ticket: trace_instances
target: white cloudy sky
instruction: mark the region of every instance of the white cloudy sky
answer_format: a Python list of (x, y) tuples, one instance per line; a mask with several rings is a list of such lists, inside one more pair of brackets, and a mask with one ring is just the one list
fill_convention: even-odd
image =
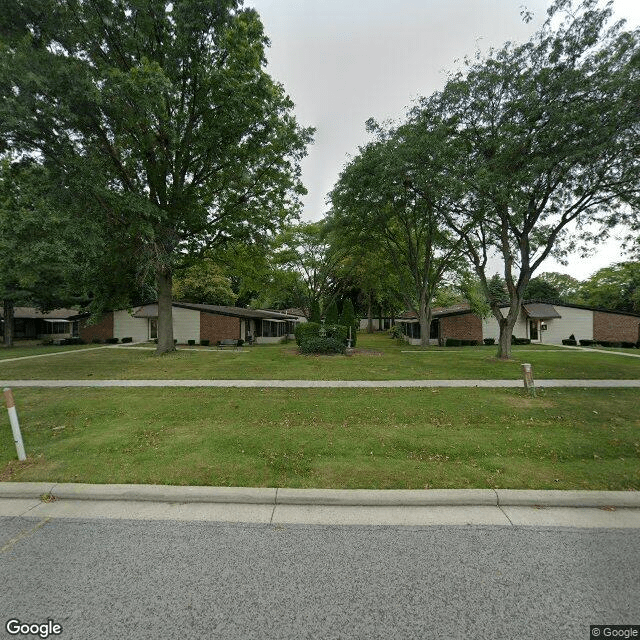
[[(346, 161), (367, 139), (364, 123), (370, 117), (380, 120), (401, 118), (416, 97), (427, 95), (443, 86), (446, 72), (457, 69), (460, 58), (508, 41), (526, 40), (544, 20), (548, 0), (245, 0), (245, 5), (255, 7), (260, 14), (271, 43), (268, 55), (270, 74), (283, 84), (296, 105), (295, 112), (300, 124), (317, 128), (315, 139), (303, 164), (303, 181), (309, 192), (304, 201), (304, 219), (317, 220), (327, 211), (326, 198)], [(618, 241), (613, 241), (601, 247), (587, 261), (574, 257), (566, 268), (550, 260), (542, 269), (562, 271), (583, 279), (603, 266), (622, 259)], [(615, 16), (627, 19), (629, 28), (640, 24), (640, 0), (614, 0)], [(535, 14), (529, 25), (522, 22), (520, 14), (522, 4)]]

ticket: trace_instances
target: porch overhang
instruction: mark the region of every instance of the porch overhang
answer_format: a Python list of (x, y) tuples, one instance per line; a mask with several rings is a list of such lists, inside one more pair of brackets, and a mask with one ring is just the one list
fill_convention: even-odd
[(545, 303), (530, 303), (523, 305), (524, 311), (527, 316), (532, 319), (539, 319), (544, 320), (557, 318), (561, 318), (561, 316), (553, 305)]

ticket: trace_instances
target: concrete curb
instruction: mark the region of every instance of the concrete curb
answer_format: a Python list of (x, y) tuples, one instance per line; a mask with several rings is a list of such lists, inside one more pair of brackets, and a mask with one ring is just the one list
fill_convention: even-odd
[(221, 487), (113, 484), (109, 485), (53, 483), (0, 482), (0, 498), (39, 499), (46, 494), (62, 500), (148, 501), (178, 503), (207, 503), (323, 506), (415, 507), (428, 506), (530, 506), (595, 508), (609, 506), (619, 508), (640, 508), (640, 491), (573, 491), (551, 490), (467, 489), (406, 490), (358, 490)]

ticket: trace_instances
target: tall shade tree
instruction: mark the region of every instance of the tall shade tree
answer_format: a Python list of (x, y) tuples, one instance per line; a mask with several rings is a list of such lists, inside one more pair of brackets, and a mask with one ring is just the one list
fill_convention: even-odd
[(274, 232), (297, 209), (303, 188), (299, 180), (299, 162), (313, 131), (299, 128), (292, 114), (292, 102), (264, 70), (267, 41), (257, 12), (234, 0), (16, 0), (5, 4), (0, 16), (0, 136), (10, 148), (35, 156), (56, 168), (62, 178), (82, 185), (74, 192), (94, 217), (99, 216), (106, 227), (125, 240), (125, 250), (154, 274), (158, 299), (158, 353), (174, 350), (171, 298), (173, 268), (180, 251), (194, 251), (234, 239), (249, 242), (260, 235)]
[(640, 262), (628, 261), (619, 263), (600, 269), (583, 283), (580, 289), (582, 297), (586, 304), (602, 308), (640, 313)]
[[(337, 233), (354, 245), (375, 252), (382, 250), (388, 257), (398, 277), (400, 292), (407, 306), (417, 314), (420, 325), (422, 346), (429, 343), (432, 301), (448, 270), (452, 268), (459, 257), (459, 242), (443, 224), (442, 211), (450, 206), (448, 191), (442, 186), (440, 160), (432, 151), (441, 143), (437, 132), (430, 136), (430, 145), (421, 149), (414, 145), (413, 131), (404, 126), (386, 131), (370, 120), (367, 127), (377, 133), (377, 140), (361, 148), (358, 155), (344, 169), (331, 194), (332, 207), (331, 222)], [(418, 167), (416, 162), (418, 158), (423, 162)]]
[(43, 310), (86, 303), (86, 292), (83, 287), (85, 261), (90, 251), (91, 230), (86, 227), (80, 239), (73, 220), (52, 195), (56, 191), (43, 167), (26, 159), (14, 161), (7, 157), (0, 161), (0, 299), (3, 307), (4, 329), (4, 342), (7, 347), (13, 346), (14, 306), (34, 306)]
[[(433, 126), (434, 118), (440, 117), (440, 127), (448, 131), (452, 151), (451, 176), (459, 187), (458, 208), (446, 220), (464, 241), (465, 250), (491, 302), (492, 312), (500, 326), (498, 358), (510, 358), (511, 337), (528, 282), (549, 255), (563, 256), (577, 244), (595, 239), (588, 234), (589, 225), (599, 226), (598, 234), (637, 213), (620, 203), (637, 201), (640, 185), (640, 66), (639, 31), (627, 32), (620, 23), (608, 29), (611, 7), (599, 8), (597, 0), (586, 0), (576, 7), (568, 0), (556, 0), (550, 9), (548, 21), (532, 40), (521, 46), (507, 45), (486, 59), (470, 64), (468, 71), (451, 78), (442, 92), (424, 100), (411, 119), (416, 132)], [(490, 256), (496, 252), (502, 257), (509, 302), (506, 314), (489, 294), (488, 269)]]
[(345, 247), (333, 241), (331, 229), (324, 220), (319, 222), (302, 223), (289, 226), (276, 239), (274, 259), (276, 266), (293, 270), (300, 276), (304, 292), (302, 307), (310, 320), (316, 307), (321, 310), (327, 307), (335, 297), (336, 289), (336, 274), (342, 267), (347, 254)]

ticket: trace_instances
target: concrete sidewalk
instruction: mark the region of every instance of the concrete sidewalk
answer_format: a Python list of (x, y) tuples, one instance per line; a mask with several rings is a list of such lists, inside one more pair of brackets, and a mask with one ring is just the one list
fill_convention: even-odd
[[(509, 380), (439, 380), (435, 379), (415, 380), (288, 380), (244, 380), (222, 379), (148, 380), (134, 379), (132, 380), (8, 380), (0, 381), (0, 387), (42, 387), (47, 388), (70, 387), (208, 387), (231, 388), (408, 388), (523, 388), (523, 381), (519, 379)], [(640, 388), (640, 379), (591, 380), (561, 379), (536, 379), (536, 388), (570, 388)]]
[(344, 490), (143, 485), (106, 485), (0, 482), (0, 516), (50, 518), (98, 518), (166, 520), (196, 520), (277, 524), (390, 525), (418, 525), (477, 524), (515, 526), (556, 526), (640, 528), (640, 492), (504, 490), (482, 489), (452, 490)]

